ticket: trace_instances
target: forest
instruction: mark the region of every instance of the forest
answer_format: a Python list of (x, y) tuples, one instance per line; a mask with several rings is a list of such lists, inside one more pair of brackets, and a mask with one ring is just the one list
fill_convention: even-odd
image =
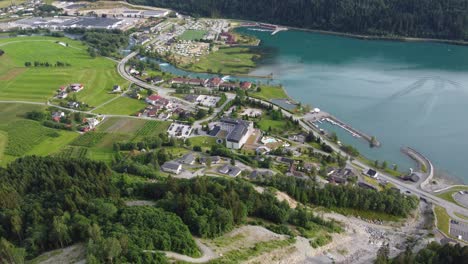
[[(208, 238), (212, 238), (222, 235), (247, 221), (247, 217), (265, 220), (272, 224), (267, 227), (286, 234), (293, 234), (291, 227), (297, 228), (300, 233), (309, 230), (324, 230), (331, 233), (343, 231), (337, 222), (325, 220), (307, 209), (303, 208), (291, 209), (286, 202), (279, 202), (271, 192), (258, 193), (252, 184), (241, 179), (230, 179), (210, 177), (201, 177), (189, 180), (182, 180), (171, 178), (162, 178), (156, 182), (128, 180), (132, 176), (116, 174), (105, 163), (82, 159), (77, 160), (52, 157), (26, 156), (11, 163), (4, 169), (0, 169), (0, 263), (18, 263), (25, 259), (31, 259), (44, 252), (81, 242), (86, 244), (87, 263), (167, 263), (167, 258), (157, 250), (176, 252), (191, 256), (201, 255), (192, 235)], [(126, 206), (122, 199), (143, 199), (155, 202), (155, 206)], [(149, 250), (152, 254), (147, 254), (142, 250)]]
[(195, 0), (191, 1), (181, 0), (128, 0), (133, 4), (147, 5), (170, 8), (196, 16), (211, 17), (223, 17), (257, 21), (272, 23), (287, 26), (347, 33), (394, 37), (398, 36), (460, 40), (468, 38), (468, 2), (464, 0), (365, 0), (358, 1), (354, 0), (261, 0), (254, 1), (246, 0)]
[(73, 28), (69, 28), (64, 30), (64, 32), (72, 34), (82, 34), (81, 40), (87, 43), (89, 47), (88, 50), (89, 54), (93, 57), (98, 55), (105, 56), (110, 56), (121, 48), (128, 44), (128, 37), (126, 33), (120, 30), (115, 29), (111, 30), (103, 29), (93, 29)]
[(389, 250), (387, 245), (382, 246), (378, 251), (377, 258), (374, 263), (377, 264), (412, 264), (421, 263), (444, 264), (449, 264), (468, 263), (468, 246), (462, 246), (459, 244), (449, 244), (441, 245), (435, 242), (432, 242), (418, 252), (413, 252), (411, 247), (394, 258), (393, 259), (389, 257)]
[(397, 216), (405, 217), (418, 206), (418, 199), (413, 196), (407, 196), (397, 191), (389, 189), (380, 192), (375, 190), (365, 189), (358, 187), (327, 184), (324, 188), (320, 188), (313, 180), (307, 180), (293, 177), (289, 177), (277, 175), (278, 176), (262, 176), (253, 181), (259, 184), (276, 188), (287, 193), (298, 201), (305, 204), (308, 203), (329, 208), (349, 208), (375, 211)]

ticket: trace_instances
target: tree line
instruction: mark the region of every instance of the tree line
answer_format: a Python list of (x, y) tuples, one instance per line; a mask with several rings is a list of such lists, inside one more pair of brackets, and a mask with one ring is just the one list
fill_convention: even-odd
[(362, 210), (367, 210), (384, 213), (397, 216), (405, 217), (418, 206), (418, 201), (416, 197), (405, 195), (396, 190), (390, 190), (378, 191), (346, 185), (335, 185), (327, 184), (324, 188), (319, 187), (315, 181), (306, 179), (277, 175), (275, 176), (260, 176), (253, 181), (264, 186), (271, 186), (287, 193), (301, 203), (308, 204), (308, 203), (329, 208), (339, 207), (340, 208), (350, 208)]
[(22, 263), (22, 260), (32, 258), (46, 251), (67, 246), (77, 242), (85, 242), (87, 246), (87, 263), (167, 263), (167, 259), (162, 253), (146, 254), (141, 249), (156, 250), (168, 250), (194, 256), (199, 254), (198, 249), (187, 227), (177, 215), (158, 208), (141, 207), (127, 208), (120, 199), (120, 192), (111, 179), (113, 173), (106, 164), (85, 159), (73, 160), (54, 157), (39, 157), (31, 156), (18, 159), (8, 165), (6, 169), (0, 169), (0, 263)]
[(404, 1), (396, 0), (286, 0), (198, 0), (193, 1), (179, 0), (129, 0), (133, 4), (147, 5), (170, 8), (196, 16), (213, 17), (224, 17), (259, 21), (295, 27), (351, 33), (384, 36), (401, 36), (431, 38), (463, 40), (468, 38), (468, 3), (464, 0), (408, 0)]
[(32, 67), (30, 66), (39, 67), (69, 67), (72, 65), (66, 62), (57, 61), (56, 63), (44, 62), (35, 61), (33, 62), (28, 61), (24, 63), (25, 67)]
[(91, 56), (94, 57), (98, 55), (105, 56), (110, 56), (118, 51), (119, 49), (128, 45), (128, 35), (124, 32), (120, 30), (116, 29), (109, 30), (105, 29), (91, 29), (73, 28), (69, 28), (64, 30), (64, 32), (74, 34), (82, 34), (81, 40), (85, 42), (89, 46), (88, 51)]

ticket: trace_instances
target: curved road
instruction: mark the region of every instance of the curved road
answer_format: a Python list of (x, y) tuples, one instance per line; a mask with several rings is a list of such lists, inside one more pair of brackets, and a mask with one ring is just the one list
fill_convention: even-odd
[[(468, 209), (462, 207), (440, 198), (413, 185), (408, 184), (396, 178), (381, 171), (379, 172), (380, 177), (390, 182), (400, 189), (403, 193), (408, 191), (417, 196), (422, 197), (429, 201), (429, 200), (438, 205), (446, 209), (451, 218), (464, 222), (464, 220), (453, 213), (456, 212), (468, 216)], [(118, 66), (118, 72), (122, 77), (143, 87), (149, 89), (156, 91), (160, 94), (168, 97), (172, 97), (167, 94), (173, 89), (165, 89), (147, 83), (137, 79), (127, 73), (125, 67), (126, 62), (138, 54), (138, 52), (131, 52), (128, 56), (121, 60)], [(342, 155), (347, 156), (349, 155), (344, 152), (336, 145), (328, 140), (321, 137), (314, 128), (305, 123), (300, 117), (296, 117), (291, 113), (270, 102), (252, 97), (247, 98), (252, 99), (267, 105), (272, 105), (276, 109), (280, 109), (286, 117), (292, 117), (299, 120), (299, 123), (305, 131), (309, 131), (320, 137), (328, 144), (332, 147), (334, 151)], [(362, 167), (367, 168), (369, 166), (359, 161), (355, 160), (351, 162)], [(433, 167), (430, 168), (430, 173), (433, 173)], [(211, 116), (214, 117), (215, 113)], [(220, 111), (219, 109), (216, 113)]]
[(162, 251), (146, 250), (143, 252), (150, 252), (154, 253), (157, 252), (161, 252), (165, 254), (168, 258), (171, 258), (180, 261), (188, 262), (193, 263), (204, 263), (219, 257), (212, 249), (202, 243), (199, 239), (195, 239), (195, 241), (202, 254), (202, 256), (198, 258), (194, 258), (189, 256), (178, 253), (166, 251)]

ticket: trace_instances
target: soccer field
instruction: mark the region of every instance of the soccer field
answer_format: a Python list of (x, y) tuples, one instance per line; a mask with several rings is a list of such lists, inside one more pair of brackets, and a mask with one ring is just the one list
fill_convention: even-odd
[(180, 35), (179, 39), (184, 40), (198, 40), (203, 38), (203, 36), (208, 32), (205, 30), (187, 30), (181, 35)]
[[(116, 63), (106, 58), (101, 57), (93, 58), (88, 55), (86, 46), (80, 42), (65, 38), (41, 37), (17, 37), (13, 38), (0, 39), (0, 48), (6, 52), (0, 58), (0, 100), (17, 100), (43, 102), (52, 97), (60, 86), (72, 83), (82, 83), (86, 88), (76, 94), (78, 100), (83, 101), (91, 106), (97, 106), (118, 95), (108, 93), (114, 85), (126, 86), (128, 82), (120, 77), (116, 69)], [(34, 61), (55, 64), (59, 61), (70, 64), (70, 66), (62, 67), (33, 67), (35, 66), (25, 67), (25, 62), (35, 63)], [(68, 46), (60, 45), (57, 41), (67, 43)]]

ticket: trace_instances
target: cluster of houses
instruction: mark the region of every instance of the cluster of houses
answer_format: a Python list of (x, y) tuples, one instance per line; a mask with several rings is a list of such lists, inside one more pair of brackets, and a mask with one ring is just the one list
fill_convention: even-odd
[[(82, 132), (87, 132), (91, 130), (93, 130), (100, 124), (102, 120), (98, 118), (89, 118), (89, 117), (83, 119), (81, 124), (78, 129)], [(51, 117), (52, 121), (59, 123), (63, 121), (63, 119), (67, 117), (67, 114), (63, 111), (53, 111), (55, 112), (51, 112)], [(71, 123), (67, 125), (71, 127)]]
[(233, 82), (228, 82), (218, 77), (214, 77), (207, 79), (197, 79), (183, 78), (180, 77), (171, 79), (169, 84), (178, 85), (184, 85), (197, 86), (209, 88), (213, 88), (225, 90), (233, 90), (238, 89), (247, 90), (252, 87), (252, 83), (247, 81), (239, 82), (241, 83)]
[(23, 16), (28, 16), (32, 15), (36, 8), (43, 4), (43, 0), (32, 0), (30, 1), (26, 1), (23, 3), (18, 4), (14, 4), (15, 1), (11, 1), (12, 5), (8, 7), (1, 9), (0, 10), (0, 17), (4, 17), (9, 16), (13, 18), (18, 18), (20, 13)]
[(74, 92), (75, 93), (79, 92), (84, 89), (84, 85), (83, 84), (75, 83), (76, 84), (71, 84), (67, 86), (61, 86), (57, 91), (56, 98), (60, 99), (64, 99), (68, 97), (69, 94)]
[(219, 34), (219, 40), (224, 41), (224, 43), (228, 45), (232, 45), (237, 44), (235, 37), (235, 36), (228, 32), (223, 32)]
[[(178, 175), (183, 172), (185, 166), (189, 167), (189, 168), (193, 166), (197, 163), (201, 165), (207, 165), (209, 162), (211, 166), (212, 165), (220, 164), (224, 160), (219, 156), (201, 156), (197, 158), (194, 153), (188, 153), (180, 158), (166, 162), (161, 166), (161, 170), (167, 173)], [(236, 177), (240, 175), (243, 170), (236, 166), (234, 166), (229, 164), (225, 164), (215, 169), (217, 173), (228, 176), (232, 177)]]

